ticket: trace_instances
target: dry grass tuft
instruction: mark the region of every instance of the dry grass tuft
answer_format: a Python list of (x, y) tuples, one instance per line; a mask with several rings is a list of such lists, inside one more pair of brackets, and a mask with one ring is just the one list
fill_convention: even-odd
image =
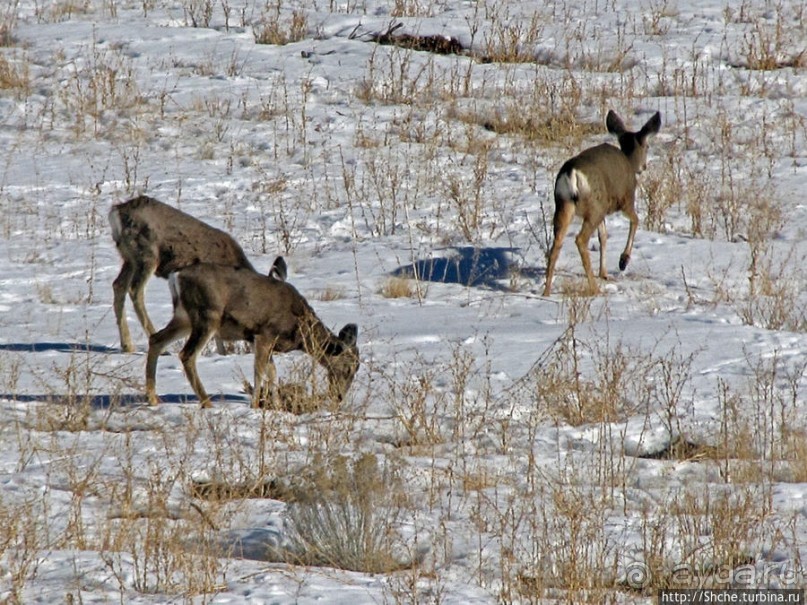
[[(568, 309), (573, 323), (577, 323), (585, 321), (591, 318), (589, 314), (592, 300), (602, 294), (598, 283), (593, 290), (588, 281), (583, 275), (582, 265), (578, 262), (580, 276), (565, 276), (557, 281), (557, 290), (564, 301), (572, 301), (572, 305)], [(575, 248), (574, 253), (575, 257), (579, 262), (579, 257)]]
[(333, 403), (327, 394), (309, 390), (305, 384), (298, 382), (294, 383), (282, 383), (277, 386), (279, 403), (275, 404), (268, 400), (261, 401), (261, 409), (283, 411), (296, 415), (308, 414), (323, 410), (329, 410), (333, 408)]
[(278, 3), (276, 11), (266, 16), (265, 20), (253, 26), (253, 33), (256, 43), (281, 46), (304, 40), (308, 34), (308, 19), (306, 13), (301, 10), (294, 10), (290, 17), (283, 16), (280, 11), (280, 3)]
[(322, 290), (316, 293), (315, 298), (320, 301), (327, 302), (339, 300), (343, 299), (345, 295), (343, 287), (338, 286), (329, 286)]
[(783, 431), (783, 449), (782, 454), (786, 462), (789, 473), (789, 480), (795, 483), (803, 483), (807, 482), (807, 429), (802, 428), (796, 429), (786, 427)]
[(589, 137), (599, 135), (605, 131), (602, 123), (581, 122), (571, 113), (561, 113), (547, 118), (534, 111), (525, 110), (523, 106), (505, 104), (494, 112), (454, 109), (450, 115), (462, 122), (480, 126), (496, 134), (522, 137), (543, 146), (576, 143)]
[(380, 294), (385, 298), (393, 299), (398, 298), (413, 298), (417, 296), (417, 291), (410, 279), (398, 277), (390, 277), (381, 285)]
[[(13, 92), (17, 98), (25, 98), (30, 92), (30, 78), (26, 64), (16, 65), (5, 56), (0, 53), (0, 90), (9, 91)], [(0, 36), (2, 36), (2, 29), (0, 29)]]
[(767, 71), (790, 68), (799, 69), (807, 66), (807, 47), (803, 42), (803, 33), (800, 28), (794, 28), (793, 24), (804, 19), (796, 14), (790, 14), (790, 7), (779, 6), (780, 10), (775, 11), (775, 18), (772, 22), (766, 15), (744, 15), (742, 10), (736, 14), (727, 6), (725, 16), (726, 20), (751, 21), (751, 26), (744, 34), (737, 56), (731, 63), (732, 67), (760, 71)]
[(295, 564), (325, 566), (369, 573), (385, 573), (410, 566), (413, 561), (405, 561), (396, 555), (395, 548), (398, 539), (395, 528), (401, 511), (389, 495), (393, 492), (389, 472), (381, 469), (375, 456), (366, 454), (353, 461), (343, 456), (325, 457), (316, 456), (306, 476), (309, 483), (308, 496), (290, 505), (288, 512), (291, 547), (288, 559)]

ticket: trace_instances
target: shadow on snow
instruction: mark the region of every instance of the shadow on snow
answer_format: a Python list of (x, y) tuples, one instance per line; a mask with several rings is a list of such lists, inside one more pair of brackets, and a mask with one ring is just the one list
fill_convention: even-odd
[(454, 253), (444, 257), (436, 257), (418, 260), (411, 264), (397, 268), (391, 274), (396, 277), (413, 278), (424, 281), (459, 284), (465, 286), (482, 287), (503, 291), (510, 291), (509, 285), (501, 282), (509, 279), (514, 272), (526, 277), (537, 277), (539, 273), (538, 269), (522, 267), (512, 259), (519, 248), (502, 247), (490, 248), (466, 247), (453, 247)]
[(46, 342), (36, 342), (34, 343), (10, 343), (0, 344), (0, 351), (19, 352), (46, 352), (50, 351), (68, 353), (72, 352), (95, 353), (120, 353), (120, 348), (86, 343)]
[[(54, 393), (40, 394), (0, 393), (0, 400), (20, 402), (41, 402), (65, 405), (65, 406), (88, 405), (92, 408), (102, 410), (117, 406), (124, 407), (133, 407), (149, 404), (145, 394), (61, 394)], [(41, 353), (42, 352), (115, 354), (121, 352), (121, 348), (88, 343), (49, 342), (36, 342), (32, 343), (0, 343), (0, 351)], [(164, 404), (199, 404), (198, 398), (192, 394), (160, 394), (160, 401)], [(212, 403), (239, 402), (251, 402), (248, 395), (223, 394), (211, 397)]]
[[(116, 407), (127, 407), (150, 406), (145, 394), (108, 394), (86, 395), (38, 394), (0, 393), (0, 400), (28, 403), (38, 402), (69, 406), (79, 406), (88, 405), (93, 409), (104, 410)], [(159, 394), (161, 404), (198, 404), (199, 400), (194, 394)], [(250, 403), (251, 399), (247, 395), (224, 394), (220, 395), (211, 395), (211, 403)]]

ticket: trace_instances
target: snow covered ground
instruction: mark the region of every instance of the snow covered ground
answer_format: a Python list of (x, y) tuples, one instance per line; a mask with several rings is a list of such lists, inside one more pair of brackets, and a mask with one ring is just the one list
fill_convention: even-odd
[[(807, 423), (804, 418), (807, 358), (807, 204), (807, 6), (798, 2), (537, 1), (383, 0), (249, 2), (244, 0), (15, 0), (0, 7), (0, 520), (0, 600), (15, 603), (310, 603), (652, 602), (659, 587), (797, 587), (807, 585)], [(221, 357), (210, 348), (197, 365), (215, 406), (200, 412), (173, 348), (157, 364), (158, 407), (147, 406), (144, 395), (145, 335), (126, 304), (137, 353), (120, 353), (110, 287), (121, 265), (105, 218), (112, 204), (142, 192), (233, 233), (261, 272), (283, 253), (293, 282), (332, 329), (357, 322), (362, 366), (345, 402), (303, 414), (251, 409), (242, 382), (253, 370), (246, 347)], [(553, 203), (551, 186), (562, 162), (586, 147), (610, 140), (603, 118), (612, 107), (636, 129), (658, 110), (663, 120), (638, 191), (641, 223), (629, 267), (616, 270), (629, 225), (623, 216), (609, 216), (608, 279), (594, 298), (582, 294), (583, 270), (570, 232), (562, 251), (552, 298), (541, 297)], [(398, 23), (393, 35), (454, 37), (466, 50), (451, 56), (372, 41)], [(322, 377), (303, 355), (277, 358), (280, 380), (314, 389)], [(155, 277), (147, 289), (147, 308), (159, 327), (172, 315), (168, 286)], [(329, 527), (305, 542), (306, 513)], [(345, 548), (320, 553), (323, 543)]]

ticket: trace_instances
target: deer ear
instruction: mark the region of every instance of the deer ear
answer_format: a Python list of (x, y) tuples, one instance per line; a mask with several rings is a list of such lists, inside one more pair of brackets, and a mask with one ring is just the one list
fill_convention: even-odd
[(350, 347), (355, 345), (357, 341), (358, 329), (356, 324), (351, 323), (344, 326), (340, 332), (338, 336), (339, 340), (343, 342), (346, 346)]
[(628, 131), (622, 119), (612, 110), (609, 111), (606, 117), (606, 125), (608, 132), (617, 136), (618, 136)]
[(656, 112), (648, 121), (642, 128), (638, 135), (640, 140), (644, 140), (648, 136), (653, 135), (659, 132), (661, 125), (661, 117), (660, 112)]
[(287, 264), (282, 256), (277, 256), (269, 273), (269, 275), (279, 281), (286, 281), (287, 277)]

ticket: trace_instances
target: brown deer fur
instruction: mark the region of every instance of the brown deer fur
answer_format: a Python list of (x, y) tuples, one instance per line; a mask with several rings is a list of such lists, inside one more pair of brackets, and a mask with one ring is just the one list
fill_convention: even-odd
[(619, 262), (620, 270), (624, 270), (628, 264), (638, 223), (638, 217), (635, 210), (636, 175), (645, 169), (647, 160), (648, 138), (660, 130), (661, 116), (658, 112), (637, 132), (629, 132), (621, 118), (613, 111), (609, 111), (605, 121), (608, 132), (618, 137), (619, 148), (606, 143), (587, 149), (569, 160), (561, 167), (555, 182), (554, 240), (549, 255), (544, 295), (549, 297), (556, 264), (565, 235), (575, 216), (582, 217), (583, 224), (575, 240), (592, 294), (598, 290), (592, 270), (587, 246), (593, 231), (598, 230), (600, 249), (599, 277), (606, 280), (605, 255), (607, 235), (605, 224), (605, 217), (620, 210), (630, 219), (628, 240)]
[(123, 352), (132, 352), (134, 348), (124, 311), (125, 298), (128, 291), (140, 323), (150, 336), (155, 330), (144, 306), (144, 292), (146, 283), (153, 273), (165, 279), (170, 273), (199, 262), (214, 262), (222, 264), (252, 268), (242, 249), (230, 235), (155, 199), (142, 195), (112, 207), (109, 216), (114, 242), (124, 262), (119, 274), (113, 283), (114, 307)]
[(273, 399), (277, 398), (276, 373), (272, 354), (303, 350), (328, 370), (329, 393), (339, 401), (345, 395), (359, 366), (356, 324), (347, 324), (337, 336), (323, 324), (305, 299), (293, 286), (270, 275), (264, 276), (249, 268), (202, 263), (185, 268), (171, 275), (170, 281), (175, 313), (167, 326), (150, 337), (146, 371), (146, 389), (150, 404), (158, 403), (156, 392), (156, 368), (158, 357), (171, 342), (188, 335), (188, 339), (179, 355), (189, 381), (202, 406), (210, 407), (210, 399), (198, 376), (195, 363), (197, 355), (213, 334), (217, 333), (225, 340), (244, 340), (252, 343), (255, 355), (254, 372), (253, 406), (257, 407), (268, 393)]

